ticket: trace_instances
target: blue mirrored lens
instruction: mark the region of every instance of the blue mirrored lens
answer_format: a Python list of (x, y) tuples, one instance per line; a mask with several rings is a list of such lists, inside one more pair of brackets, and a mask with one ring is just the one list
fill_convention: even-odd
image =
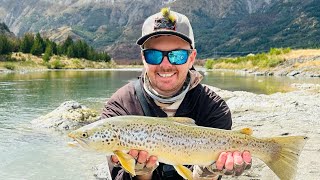
[(153, 50), (149, 49), (151, 50), (144, 50), (143, 52), (145, 59), (148, 64), (157, 65), (161, 63), (163, 58), (162, 52), (161, 51)]
[(187, 62), (188, 58), (189, 55), (187, 50), (175, 50), (168, 53), (168, 58), (171, 64), (175, 65), (179, 65), (183, 64)]
[(172, 65), (181, 65), (186, 63), (188, 59), (189, 54), (189, 50), (182, 49), (169, 51), (163, 51), (152, 49), (145, 49), (147, 50), (143, 50), (143, 52), (145, 59), (148, 64), (157, 65), (161, 64), (162, 61), (164, 56), (167, 56), (169, 61)]

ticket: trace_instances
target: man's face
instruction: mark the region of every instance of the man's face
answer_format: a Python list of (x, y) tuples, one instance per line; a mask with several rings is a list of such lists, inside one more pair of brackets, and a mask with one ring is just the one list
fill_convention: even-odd
[[(185, 64), (179, 65), (172, 65), (169, 61), (166, 55), (160, 65), (153, 65), (146, 63), (144, 56), (142, 54), (143, 63), (152, 86), (159, 94), (167, 96), (171, 96), (177, 93), (182, 87), (187, 76), (189, 70), (192, 66), (195, 60), (196, 54), (196, 50), (193, 50), (189, 56), (188, 60)], [(162, 36), (154, 37), (148, 40), (144, 45), (144, 49), (155, 49), (163, 51), (168, 51), (178, 49), (190, 49), (190, 44), (187, 42), (176, 36), (170, 35)]]

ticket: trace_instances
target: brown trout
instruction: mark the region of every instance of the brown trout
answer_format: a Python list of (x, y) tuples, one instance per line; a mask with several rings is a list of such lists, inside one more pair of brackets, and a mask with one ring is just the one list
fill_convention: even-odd
[(251, 136), (252, 130), (249, 128), (245, 128), (239, 131), (226, 130), (197, 126), (195, 125), (193, 120), (189, 118), (177, 117), (162, 118), (138, 116), (119, 116), (101, 120), (85, 126), (70, 133), (69, 136), (79, 143), (82, 147), (105, 153), (109, 155), (114, 154), (117, 156), (123, 168), (135, 177), (135, 160), (127, 153), (130, 149), (145, 150), (150, 154), (158, 157), (158, 161), (167, 164), (173, 165), (179, 174), (186, 179), (192, 179), (192, 172), (183, 165), (196, 165), (207, 166), (216, 161), (220, 153), (224, 151), (250, 151), (253, 156), (258, 158), (268, 165), (271, 170), (281, 179), (286, 180), (294, 179), (296, 173), (298, 160), (300, 154), (308, 138), (304, 136), (295, 136), (264, 138), (256, 138)]

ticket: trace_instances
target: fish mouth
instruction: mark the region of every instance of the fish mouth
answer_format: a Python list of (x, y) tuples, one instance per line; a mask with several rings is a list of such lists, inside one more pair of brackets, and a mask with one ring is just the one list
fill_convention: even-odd
[(85, 139), (83, 139), (76, 137), (76, 135), (72, 133), (70, 133), (67, 135), (75, 141), (69, 142), (68, 141), (68, 145), (72, 147), (77, 147), (82, 146), (80, 147), (88, 148), (88, 144)]
[(73, 138), (79, 145), (85, 148), (88, 148), (88, 144), (87, 143), (84, 139), (74, 138)]
[(73, 147), (78, 147), (81, 145), (76, 141), (75, 140), (71, 142), (68, 142), (68, 146)]

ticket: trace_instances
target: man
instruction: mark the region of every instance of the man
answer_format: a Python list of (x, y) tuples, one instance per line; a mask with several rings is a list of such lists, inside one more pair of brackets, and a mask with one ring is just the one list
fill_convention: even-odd
[[(232, 122), (230, 110), (224, 100), (220, 98), (217, 94), (208, 88), (200, 84), (202, 77), (193, 67), (197, 54), (194, 41), (193, 30), (187, 17), (179, 13), (171, 11), (168, 9), (164, 9), (159, 13), (155, 14), (147, 18), (142, 27), (142, 36), (138, 39), (137, 44), (141, 46), (141, 53), (144, 66), (144, 70), (139, 80), (129, 83), (117, 91), (106, 104), (101, 117), (109, 117), (125, 115), (141, 115), (159, 117), (175, 116), (180, 117), (189, 117), (195, 120), (196, 125), (225, 129), (231, 129)], [(111, 156), (109, 160), (113, 166), (111, 173), (114, 179), (182, 179), (175, 171), (171, 165), (157, 164), (157, 157), (150, 155), (145, 151), (132, 150), (128, 153), (137, 160), (136, 170), (137, 176), (133, 177), (122, 169), (116, 156)], [(219, 157), (212, 165), (205, 167), (194, 166), (189, 168), (193, 170), (194, 179), (219, 179), (219, 174), (230, 175), (240, 175), (247, 168), (251, 167), (251, 156), (249, 152), (222, 152)]]

